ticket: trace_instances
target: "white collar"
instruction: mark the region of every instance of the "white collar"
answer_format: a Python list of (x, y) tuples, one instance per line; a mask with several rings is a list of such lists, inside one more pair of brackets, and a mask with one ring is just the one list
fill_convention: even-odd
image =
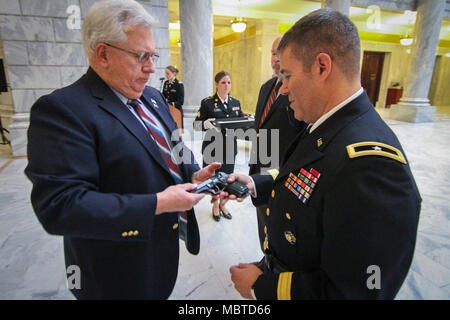
[(311, 127), (309, 131), (309, 133), (311, 133), (324, 122), (335, 113), (353, 100), (357, 98), (359, 95), (363, 93), (363, 89), (362, 86), (359, 90), (333, 108), (325, 114), (320, 117)]
[(221, 96), (217, 94), (217, 95), (224, 106), (225, 103), (227, 103), (228, 105), (229, 95), (226, 96), (225, 100), (221, 100), (223, 99), (220, 97)]

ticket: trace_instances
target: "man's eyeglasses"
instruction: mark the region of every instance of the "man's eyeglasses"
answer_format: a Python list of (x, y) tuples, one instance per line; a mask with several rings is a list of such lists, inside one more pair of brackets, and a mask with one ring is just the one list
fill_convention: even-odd
[(139, 53), (134, 52), (115, 46), (108, 43), (104, 43), (108, 46), (122, 51), (130, 54), (136, 57), (140, 63), (146, 63), (151, 59), (155, 65), (159, 57), (160, 56), (156, 53), (154, 53), (152, 54), (146, 51)]

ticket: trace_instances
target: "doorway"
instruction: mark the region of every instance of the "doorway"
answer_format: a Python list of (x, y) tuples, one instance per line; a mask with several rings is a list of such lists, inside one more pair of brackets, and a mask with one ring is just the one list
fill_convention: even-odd
[(361, 74), (361, 82), (363, 87), (367, 93), (370, 101), (375, 106), (378, 100), (383, 67), (385, 52), (380, 52), (364, 51), (363, 58)]

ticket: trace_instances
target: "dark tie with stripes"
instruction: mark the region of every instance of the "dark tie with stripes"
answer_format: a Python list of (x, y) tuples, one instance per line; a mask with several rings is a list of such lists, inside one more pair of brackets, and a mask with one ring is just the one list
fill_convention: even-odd
[(281, 88), (282, 82), (278, 80), (273, 90), (270, 95), (265, 107), (263, 114), (260, 121), (259, 125), (260, 127), (263, 123), (268, 114), (273, 103), (276, 99), (280, 86)]
[[(177, 184), (180, 184), (184, 182), (179, 168), (174, 159), (172, 154), (171, 149), (166, 139), (162, 128), (160, 128), (154, 120), (149, 116), (146, 113), (143, 109), (141, 104), (138, 100), (134, 99), (129, 99), (127, 103), (133, 108), (140, 118), (144, 123), (148, 131), (158, 146), (162, 156), (172, 176)], [(179, 224), (179, 234), (181, 239), (184, 240), (187, 234), (187, 212), (179, 212), (178, 216)]]

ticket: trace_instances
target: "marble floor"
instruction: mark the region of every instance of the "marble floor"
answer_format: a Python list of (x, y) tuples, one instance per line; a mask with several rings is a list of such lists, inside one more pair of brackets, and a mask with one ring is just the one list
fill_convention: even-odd
[[(387, 121), (399, 138), (404, 148), (423, 199), (415, 256), (408, 276), (396, 299), (450, 299), (450, 198), (448, 194), (450, 190), (450, 106), (438, 108), (437, 121), (433, 123), (413, 124), (394, 121)], [(39, 224), (31, 208), (29, 198), (31, 185), (23, 173), (27, 159), (10, 159), (11, 155), (7, 148), (0, 146), (0, 299), (74, 299), (66, 289), (64, 261), (61, 237), (48, 235)], [(170, 299), (242, 299), (234, 289), (230, 278), (229, 267), (240, 262), (251, 262), (261, 259), (261, 254), (258, 242), (255, 211), (249, 199), (241, 204), (231, 203), (227, 206), (233, 214), (233, 219), (214, 222), (210, 216), (210, 208), (209, 200), (205, 198), (196, 206), (196, 210), (201, 232), (201, 249), (198, 256), (189, 255), (181, 243), (179, 276)], [(246, 162), (242, 160), (236, 167), (236, 172), (247, 172)], [(199, 151), (200, 141), (195, 141), (194, 150), (198, 159), (200, 159)], [(245, 159), (245, 150), (240, 149), (241, 159)]]

